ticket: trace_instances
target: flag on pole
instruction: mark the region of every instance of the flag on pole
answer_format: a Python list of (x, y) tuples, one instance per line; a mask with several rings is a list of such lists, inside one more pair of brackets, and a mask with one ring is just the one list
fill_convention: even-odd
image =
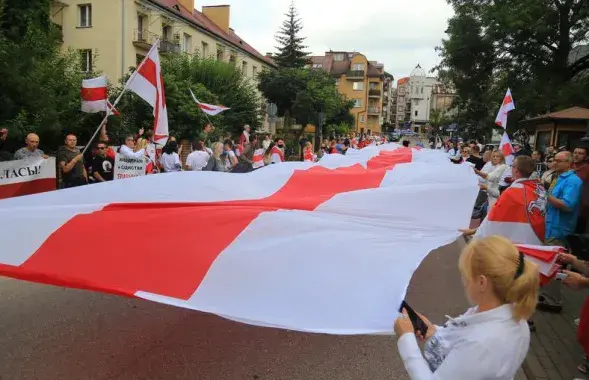
[(159, 40), (152, 47), (145, 58), (140, 64), (137, 69), (129, 79), (126, 85), (127, 89), (135, 93), (153, 107), (154, 123), (154, 141), (160, 144), (165, 144), (169, 135), (167, 109), (165, 99), (164, 81), (161, 72), (161, 68), (158, 48)]
[(108, 99), (108, 94), (107, 79), (104, 75), (99, 77), (83, 80), (81, 92), (82, 104), (82, 111), (88, 113), (108, 112), (119, 117), (120, 113), (112, 105)]
[(502, 127), (506, 130), (507, 124), (507, 117), (509, 112), (515, 109), (515, 105), (509, 88), (508, 88), (502, 104), (498, 112), (495, 122), (497, 126)]
[(218, 105), (214, 105), (203, 103), (199, 101), (198, 101), (191, 89), (189, 89), (190, 92), (193, 99), (197, 105), (201, 110), (203, 112), (208, 115), (214, 116), (222, 112), (231, 109), (229, 108), (224, 106)]
[(108, 99), (107, 88), (107, 78), (104, 76), (83, 80), (82, 85), (81, 94), (82, 104), (81, 109), (83, 112), (90, 113), (106, 112)]
[(503, 153), (506, 159), (512, 155), (514, 151), (511, 141), (507, 133), (508, 132), (504, 132), (501, 139), (499, 146), (499, 148)]

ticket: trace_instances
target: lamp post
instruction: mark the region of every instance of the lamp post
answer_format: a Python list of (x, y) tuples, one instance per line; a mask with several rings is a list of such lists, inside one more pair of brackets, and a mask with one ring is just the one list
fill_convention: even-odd
[(323, 125), (325, 121), (325, 113), (321, 109), (317, 114), (317, 126), (315, 132), (315, 148), (317, 148), (321, 143), (323, 139), (322, 130)]

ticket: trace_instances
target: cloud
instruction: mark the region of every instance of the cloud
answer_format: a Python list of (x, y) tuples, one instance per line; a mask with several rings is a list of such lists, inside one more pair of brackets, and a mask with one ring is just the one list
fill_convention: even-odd
[[(386, 71), (391, 73), (397, 78), (408, 76), (418, 62), (427, 72), (439, 62), (439, 58), (434, 50), (445, 36), (447, 21), (453, 14), (451, 7), (443, 0), (295, 0), (295, 5), (304, 24), (302, 35), (306, 37), (307, 51), (315, 55), (321, 55), (330, 50), (357, 51), (366, 55), (369, 59), (384, 63)], [(262, 53), (274, 52), (276, 44), (274, 37), (284, 19), (291, 0), (209, 0), (204, 4), (209, 5), (231, 4), (231, 25), (242, 38)]]

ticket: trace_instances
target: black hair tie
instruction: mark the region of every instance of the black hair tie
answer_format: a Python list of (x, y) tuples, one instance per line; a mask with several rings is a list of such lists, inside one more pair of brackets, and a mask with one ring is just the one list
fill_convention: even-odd
[(516, 279), (520, 277), (523, 273), (524, 269), (524, 261), (525, 261), (523, 253), (519, 252), (519, 259), (518, 266), (516, 270), (515, 276), (514, 278)]

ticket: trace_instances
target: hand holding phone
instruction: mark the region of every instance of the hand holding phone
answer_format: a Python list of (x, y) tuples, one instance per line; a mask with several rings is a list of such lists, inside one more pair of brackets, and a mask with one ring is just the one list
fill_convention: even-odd
[(556, 280), (560, 280), (561, 281), (565, 280), (568, 276), (566, 273), (558, 272), (557, 274), (556, 272), (555, 278)]
[(399, 310), (400, 313), (402, 313), (404, 308), (414, 328), (415, 333), (420, 332), (421, 336), (425, 338), (427, 334), (428, 330), (428, 326), (418, 314), (404, 301), (403, 301)]

